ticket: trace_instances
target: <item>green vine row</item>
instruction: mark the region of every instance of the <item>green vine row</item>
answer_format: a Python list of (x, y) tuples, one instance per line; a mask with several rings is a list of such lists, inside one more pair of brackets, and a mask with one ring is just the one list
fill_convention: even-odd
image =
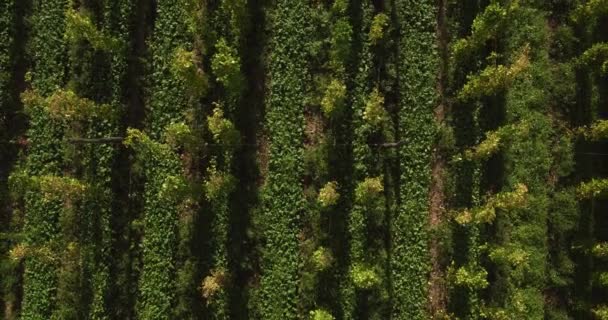
[(303, 204), (303, 189), (301, 179), (303, 172), (302, 160), (303, 150), (304, 108), (308, 89), (306, 85), (310, 80), (306, 50), (306, 46), (309, 42), (309, 33), (310, 9), (306, 1), (277, 0), (270, 12), (270, 26), (269, 53), (267, 65), (269, 78), (266, 106), (265, 126), (269, 140), (269, 157), (268, 170), (262, 193), (262, 203), (261, 224), (264, 239), (261, 265), (262, 273), (259, 291), (255, 300), (256, 310), (260, 318), (272, 320), (289, 320), (298, 318), (298, 304), (299, 268), (301, 261), (299, 250), (298, 236)]
[(390, 264), (394, 295), (393, 299), (392, 314), (393, 319), (426, 319), (427, 299), (427, 277), (430, 270), (430, 263), (428, 249), (428, 228), (429, 198), (428, 194), (431, 178), (431, 149), (435, 139), (436, 126), (434, 116), (434, 110), (438, 102), (435, 81), (439, 72), (436, 30), (437, 7), (433, 1), (398, 1), (395, 8), (399, 32), (398, 54), (399, 68), (398, 86), (399, 98), (399, 128), (398, 136), (409, 141), (398, 149), (400, 177), (400, 184), (398, 192), (398, 208), (393, 219), (391, 229), (391, 249), (392, 255)]

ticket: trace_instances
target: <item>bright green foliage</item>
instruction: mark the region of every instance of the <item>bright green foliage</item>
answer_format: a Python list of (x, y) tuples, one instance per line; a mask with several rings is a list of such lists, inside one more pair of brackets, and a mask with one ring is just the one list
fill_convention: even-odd
[(374, 203), (382, 194), (384, 188), (381, 177), (376, 177), (374, 178), (367, 178), (363, 181), (357, 185), (355, 192), (355, 198), (357, 202), (363, 205), (368, 205)]
[(172, 147), (175, 151), (181, 147), (184, 147), (188, 150), (196, 150), (199, 142), (192, 130), (187, 124), (182, 122), (170, 124), (167, 128), (164, 133), (164, 137), (165, 143)]
[(234, 177), (228, 174), (219, 172), (212, 167), (208, 171), (208, 176), (207, 180), (204, 185), (206, 195), (209, 200), (215, 200), (219, 198), (230, 194), (230, 192), (234, 189), (235, 181)]
[(336, 205), (340, 197), (340, 195), (337, 190), (338, 184), (334, 181), (326, 183), (324, 187), (319, 190), (318, 201), (323, 208), (327, 208)]
[(180, 47), (175, 52), (171, 69), (175, 76), (186, 84), (188, 90), (188, 94), (193, 97), (201, 97), (206, 93), (208, 86), (208, 81), (206, 75), (200, 67), (201, 62), (199, 57), (195, 51), (189, 51)]
[(377, 43), (385, 37), (387, 27), (389, 26), (389, 18), (385, 13), (380, 13), (375, 15), (372, 22), (368, 36), (369, 40), (373, 43)]
[[(485, 139), (480, 142), (476, 146), (464, 151), (463, 158), (467, 160), (480, 161), (488, 160), (492, 156), (498, 153), (502, 149), (506, 147), (513, 141), (514, 137), (526, 137), (530, 132), (531, 126), (529, 122), (524, 120), (518, 123), (503, 126), (495, 130), (486, 132), (485, 135)], [(461, 158), (455, 158), (456, 161)]]
[(347, 13), (348, 5), (349, 5), (348, 0), (337, 0), (333, 2), (332, 9), (333, 13), (337, 15), (344, 15)]
[(306, 84), (311, 80), (307, 68), (307, 59), (305, 47), (309, 38), (308, 22), (310, 13), (307, 1), (297, 0), (277, 0), (271, 14), (271, 34), (269, 44), (270, 54), (268, 62), (268, 71), (269, 77), (265, 124), (270, 141), (268, 171), (262, 197), (263, 207), (262, 218), (262, 228), (265, 241), (261, 265), (262, 273), (259, 295), (255, 300), (259, 319), (278, 320), (298, 319), (297, 306), (298, 269), (300, 259), (298, 254), (297, 223), (302, 205), (302, 192), (301, 177), (303, 173), (302, 160), (303, 149), (304, 103), (306, 92)]
[(466, 267), (461, 267), (456, 270), (453, 275), (454, 279), (453, 280), (454, 284), (476, 290), (482, 289), (486, 288), (489, 284), (487, 278), (488, 274), (486, 270), (478, 266)]
[(608, 320), (608, 306), (599, 306), (592, 311), (595, 316), (600, 320)]
[(329, 84), (325, 90), (325, 92), (321, 102), (321, 108), (326, 117), (331, 118), (339, 115), (342, 111), (344, 107), (346, 96), (346, 86), (340, 81), (334, 78)]
[(144, 165), (146, 176), (149, 177), (145, 187), (144, 230), (147, 230), (143, 239), (143, 270), (140, 278), (139, 317), (147, 319), (169, 319), (170, 312), (175, 296), (175, 284), (173, 276), (175, 271), (175, 254), (177, 221), (175, 217), (176, 208), (183, 199), (185, 186), (181, 176), (181, 165), (178, 155), (167, 145), (156, 142), (141, 131), (134, 129), (129, 129), (124, 143), (135, 150), (138, 159)]
[(235, 48), (229, 46), (227, 42), (224, 38), (220, 38), (216, 44), (216, 52), (212, 59), (211, 66), (217, 81), (223, 85), (230, 92), (239, 92), (243, 81), (242, 75), (240, 70), (241, 64), (238, 54)]
[(594, 22), (603, 15), (608, 14), (608, 1), (604, 0), (590, 0), (580, 4), (572, 12), (571, 19), (576, 23), (585, 23), (591, 25), (590, 21)]
[(310, 314), (310, 319), (313, 320), (335, 320), (335, 318), (327, 311), (320, 309), (316, 309), (318, 310), (311, 311)]
[(608, 258), (608, 243), (597, 243), (592, 249), (592, 254), (597, 257), (602, 258)]
[(519, 7), (519, 1), (511, 1), (509, 7), (504, 7), (497, 1), (492, 1), (485, 9), (482, 13), (475, 17), (472, 27), (471, 35), (466, 38), (460, 39), (454, 43), (452, 49), (453, 55), (457, 61), (462, 60), (481, 48), (490, 40), (498, 38), (504, 30), (506, 25), (509, 23)]
[[(189, 246), (191, 240), (197, 197), (178, 198), (165, 195), (163, 190), (176, 192), (191, 185), (187, 163), (181, 159), (188, 158), (195, 162), (195, 147), (175, 151), (167, 144), (160, 143), (162, 136), (170, 143), (176, 143), (170, 138), (185, 137), (192, 142), (197, 140), (194, 136), (197, 131), (192, 123), (197, 117), (196, 112), (199, 106), (199, 100), (205, 93), (207, 80), (201, 70), (202, 56), (201, 46), (194, 43), (200, 35), (190, 33), (198, 29), (188, 24), (204, 18), (199, 10), (191, 10), (194, 4), (188, 0), (174, 1), (157, 1), (156, 6), (158, 14), (155, 19), (153, 37), (150, 45), (152, 56), (151, 93), (145, 126), (147, 136), (134, 145), (138, 158), (143, 164), (146, 182), (144, 188), (142, 268), (139, 279), (137, 314), (140, 319), (193, 318), (195, 289), (200, 280), (196, 278), (196, 271)], [(186, 126), (190, 127), (192, 135), (188, 134)]]
[[(33, 89), (39, 92), (41, 96), (47, 96), (66, 83), (66, 44), (63, 36), (65, 29), (65, 11), (68, 5), (67, 1), (59, 0), (55, 1), (34, 1), (32, 16), (32, 38), (30, 44), (34, 69), (30, 70)], [(44, 108), (34, 106), (29, 113), (30, 125), (27, 134), (30, 145), (25, 166), (28, 176), (61, 175), (63, 160), (61, 141), (63, 133), (62, 126), (53, 121)], [(26, 259), (23, 287), (22, 319), (50, 319), (56, 310), (57, 276), (58, 271), (55, 265), (37, 257)], [(60, 200), (46, 201), (37, 190), (28, 190), (23, 194), (25, 206), (25, 219), (24, 232), (26, 245), (35, 246), (44, 246), (61, 239), (60, 227), (57, 222), (63, 211), (63, 205)]]
[(488, 67), (482, 71), (479, 75), (469, 77), (468, 81), (458, 95), (460, 100), (467, 101), (497, 94), (502, 90), (507, 89), (515, 79), (518, 76), (528, 68), (529, 64), (528, 52), (529, 48), (526, 47), (519, 58), (509, 67), (501, 65)]
[(312, 258), (312, 262), (316, 270), (320, 272), (327, 270), (331, 267), (334, 259), (332, 253), (328, 248), (324, 247), (319, 247), (313, 253)]
[(528, 192), (528, 188), (522, 184), (518, 184), (515, 188), (515, 190), (510, 192), (501, 192), (489, 198), (483, 206), (478, 207), (458, 213), (455, 218), (456, 222), (462, 225), (472, 223), (492, 223), (496, 217), (496, 210), (499, 209), (508, 211), (510, 210), (524, 207), (526, 203), (526, 196)]
[(228, 146), (235, 146), (239, 144), (240, 138), (239, 133), (234, 126), (232, 122), (224, 117), (224, 113), (221, 108), (216, 107), (213, 111), (213, 114), (207, 118), (208, 127), (213, 136), (215, 143), (222, 144)]
[(80, 12), (73, 9), (66, 10), (66, 26), (65, 37), (67, 42), (74, 44), (83, 41), (88, 41), (94, 49), (112, 51), (117, 50), (121, 43), (121, 42), (108, 35), (105, 34), (96, 27), (89, 16), (89, 15), (81, 11)]
[[(512, 125), (523, 122), (528, 124), (527, 135), (514, 135), (503, 153), (505, 176), (502, 190), (512, 190), (523, 184), (527, 189), (527, 200), (525, 206), (512, 208), (507, 215), (497, 215), (495, 220), (496, 232), (493, 242), (490, 257), (493, 263), (496, 280), (491, 283), (489, 290), (498, 290), (490, 298), (487, 304), (495, 308), (497, 314), (504, 314), (518, 318), (542, 319), (545, 315), (545, 304), (544, 293), (548, 267), (547, 257), (549, 250), (546, 240), (548, 235), (549, 196), (552, 186), (546, 182), (552, 174), (553, 163), (551, 145), (547, 143), (554, 134), (553, 123), (548, 115), (549, 109), (548, 97), (545, 90), (548, 74), (542, 71), (548, 67), (548, 35), (543, 11), (534, 8), (530, 5), (521, 4), (509, 26), (505, 42), (507, 59), (514, 65), (529, 65), (524, 73), (529, 76), (515, 77), (505, 95), (506, 125)], [(515, 26), (528, 25), (528, 29), (520, 29)], [(521, 47), (527, 47), (525, 54), (521, 52)], [(530, 61), (523, 64), (518, 62), (523, 59)]]
[(580, 199), (588, 199), (604, 195), (607, 190), (608, 192), (608, 179), (595, 179), (595, 178), (590, 181), (581, 183), (577, 188), (577, 194)]
[(247, 1), (241, 0), (223, 0), (218, 2), (217, 10), (210, 12), (210, 16), (214, 45), (210, 64), (214, 77), (213, 88), (218, 92), (213, 103), (214, 108), (211, 115), (207, 117), (207, 126), (212, 136), (216, 152), (212, 152), (211, 159), (211, 165), (208, 169), (205, 185), (206, 193), (211, 205), (211, 231), (212, 235), (211, 274), (205, 280), (213, 279), (218, 283), (211, 296), (206, 299), (212, 319), (230, 319), (232, 315), (231, 309), (233, 304), (230, 292), (232, 281), (234, 266), (228, 265), (231, 260), (229, 253), (231, 240), (229, 232), (232, 228), (230, 219), (231, 209), (231, 196), (237, 184), (237, 180), (230, 172), (234, 164), (234, 155), (240, 143), (240, 133), (236, 128), (233, 121), (235, 114), (239, 112), (246, 83), (243, 75), (241, 54), (242, 42), (242, 33), (248, 29), (247, 13)]
[(601, 272), (597, 275), (597, 279), (596, 281), (598, 286), (603, 287), (608, 287), (608, 272)]
[(376, 88), (371, 93), (365, 105), (365, 109), (363, 115), (363, 119), (373, 128), (380, 128), (388, 119), (388, 115), (384, 107), (384, 98)]
[(579, 63), (583, 65), (594, 69), (604, 74), (608, 74), (608, 43), (597, 43), (583, 53), (579, 59)]
[(109, 105), (98, 105), (89, 99), (78, 97), (73, 91), (60, 89), (56, 91), (51, 95), (45, 98), (41, 97), (38, 93), (30, 90), (22, 93), (22, 99), (26, 112), (34, 112), (33, 109), (43, 107), (53, 120), (60, 121), (81, 121), (95, 118), (102, 119), (106, 119), (112, 121), (115, 115)]
[(485, 132), (485, 139), (475, 147), (469, 150), (466, 150), (464, 155), (466, 159), (475, 160), (486, 160), (498, 151), (501, 145), (501, 136), (500, 131), (495, 131)]
[(347, 18), (340, 18), (333, 24), (331, 33), (330, 64), (333, 68), (339, 72), (342, 72), (344, 63), (349, 57), (353, 30)]
[(604, 139), (608, 138), (608, 120), (598, 120), (592, 124), (588, 127), (579, 128), (578, 132), (586, 139), (590, 141), (600, 141)]
[(396, 20), (399, 32), (397, 62), (398, 88), (398, 117), (399, 127), (398, 138), (408, 142), (398, 147), (397, 154), (401, 182), (398, 192), (398, 207), (393, 215), (391, 230), (391, 256), (390, 267), (393, 284), (392, 319), (406, 319), (410, 320), (427, 319), (427, 276), (430, 266), (428, 252), (428, 223), (429, 201), (428, 194), (431, 178), (431, 149), (434, 142), (436, 128), (434, 115), (437, 99), (435, 80), (439, 71), (437, 46), (436, 27), (437, 6), (434, 1), (416, 1), (402, 0), (395, 3)]
[(382, 280), (378, 275), (374, 268), (361, 264), (355, 264), (352, 268), (350, 272), (350, 276), (351, 276), (355, 285), (359, 289), (368, 290), (373, 288), (381, 284)]

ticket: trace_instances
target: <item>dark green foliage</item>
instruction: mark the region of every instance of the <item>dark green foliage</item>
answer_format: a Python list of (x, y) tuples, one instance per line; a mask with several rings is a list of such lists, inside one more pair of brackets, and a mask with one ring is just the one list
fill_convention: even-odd
[(400, 178), (398, 210), (393, 218), (391, 228), (391, 249), (392, 253), (391, 268), (394, 297), (392, 312), (393, 319), (427, 319), (426, 311), (427, 305), (427, 279), (430, 263), (428, 253), (428, 222), (431, 150), (435, 138), (434, 109), (438, 100), (435, 88), (435, 80), (439, 72), (435, 30), (436, 26), (436, 8), (433, 1), (397, 1), (395, 9), (397, 14), (399, 33), (398, 53), (399, 71), (399, 138), (408, 141), (398, 149)]
[(178, 155), (173, 152), (168, 145), (159, 143), (137, 130), (130, 128), (125, 144), (135, 149), (138, 159), (144, 166), (146, 175), (150, 178), (146, 181), (145, 192), (145, 200), (143, 226), (145, 234), (143, 240), (143, 269), (141, 273), (139, 286), (140, 294), (138, 302), (138, 317), (145, 319), (169, 319), (172, 311), (176, 293), (176, 281), (175, 277), (176, 269), (177, 223), (176, 215), (179, 205), (183, 199), (182, 194), (186, 184), (181, 177), (182, 172)]
[[(29, 49), (34, 68), (30, 72), (32, 87), (43, 96), (50, 95), (55, 90), (63, 86), (66, 80), (66, 57), (67, 49), (63, 36), (65, 28), (65, 11), (69, 2), (61, 1), (34, 1), (32, 9), (32, 36)], [(61, 174), (64, 165), (62, 145), (63, 126), (52, 119), (46, 111), (39, 106), (31, 106), (29, 116), (28, 142), (31, 146), (28, 150), (25, 169), (29, 176)], [(22, 319), (50, 319), (57, 309), (57, 266), (36, 256), (26, 259), (23, 288)], [(25, 220), (24, 229), (26, 246), (45, 246), (61, 239), (61, 229), (57, 222), (61, 215), (63, 206), (60, 200), (46, 200), (35, 190), (27, 190), (23, 196), (25, 204)]]
[[(553, 162), (550, 143), (553, 134), (552, 121), (547, 115), (547, 96), (543, 89), (547, 79), (548, 55), (546, 42), (548, 38), (542, 11), (522, 4), (516, 11), (507, 31), (506, 48), (506, 56), (508, 61), (512, 62), (518, 59), (518, 48), (530, 45), (530, 68), (514, 82), (505, 95), (506, 123), (524, 121), (531, 124), (527, 135), (513, 135), (510, 145), (504, 151), (505, 180), (502, 188), (513, 188), (516, 184), (523, 183), (528, 187), (528, 198), (526, 207), (507, 210), (508, 214), (496, 219), (496, 239), (489, 256), (495, 267), (496, 279), (491, 289), (494, 293), (489, 302), (490, 313), (497, 316), (506, 315), (536, 319), (545, 318), (545, 303), (543, 293), (546, 281), (548, 247), (546, 240), (548, 236), (547, 222), (549, 210), (549, 196), (552, 186), (546, 183), (550, 177)], [(527, 32), (517, 27), (521, 25), (528, 25)], [(534, 157), (526, 157), (522, 155), (533, 153)]]
[(16, 149), (9, 147), (9, 141), (13, 135), (11, 122), (14, 116), (15, 106), (12, 84), (14, 83), (12, 71), (15, 65), (15, 41), (17, 10), (16, 1), (4, 1), (0, 6), (0, 132), (0, 250), (0, 303), (13, 306), (0, 311), (0, 316), (9, 319), (13, 318), (17, 308), (17, 298), (14, 291), (18, 280), (15, 264), (11, 262), (8, 255), (10, 247), (13, 243), (9, 237), (2, 237), (1, 235), (9, 235), (13, 221), (12, 215), (9, 211), (9, 194), (7, 186), (8, 171), (13, 160), (10, 154)]
[(199, 92), (189, 89), (190, 85), (199, 89), (199, 82), (185, 82), (192, 79), (182, 76), (182, 72), (173, 72), (175, 63), (196, 63), (195, 57), (201, 52), (189, 55), (191, 61), (183, 61), (182, 56), (178, 54), (180, 49), (193, 50), (193, 36), (188, 28), (187, 22), (195, 12), (188, 11), (189, 1), (184, 0), (177, 3), (173, 1), (161, 1), (157, 3), (158, 14), (154, 27), (154, 37), (151, 45), (152, 59), (152, 83), (150, 95), (150, 108), (146, 125), (149, 138), (133, 131), (133, 141), (139, 161), (144, 165), (146, 181), (144, 189), (143, 236), (142, 270), (139, 282), (138, 317), (144, 319), (170, 319), (176, 317), (190, 317), (193, 310), (190, 300), (196, 285), (192, 275), (185, 274), (186, 270), (192, 270), (187, 247), (190, 234), (186, 228), (180, 227), (180, 223), (191, 224), (193, 214), (183, 199), (176, 198), (173, 193), (186, 184), (185, 175), (187, 168), (182, 167), (179, 154), (161, 141), (166, 129), (177, 123), (194, 120), (192, 110), (197, 104), (195, 97), (199, 97)]
[(310, 9), (306, 1), (278, 0), (271, 12), (271, 36), (269, 44), (268, 70), (269, 80), (265, 123), (269, 139), (269, 156), (268, 171), (262, 196), (263, 206), (261, 215), (264, 241), (262, 259), (262, 275), (259, 292), (256, 300), (257, 316), (264, 319), (275, 320), (284, 319), (298, 319), (297, 306), (298, 269), (300, 262), (298, 250), (298, 225), (302, 211), (303, 198), (300, 178), (303, 174), (302, 159), (303, 154), (304, 104), (307, 91), (306, 85), (310, 77), (307, 68), (306, 46), (309, 38)]
[(347, 267), (344, 271), (341, 289), (342, 298), (341, 311), (343, 319), (352, 319), (367, 314), (371, 317), (380, 318), (386, 316), (386, 304), (387, 287), (385, 266), (387, 257), (385, 245), (379, 235), (369, 236), (366, 231), (382, 227), (384, 220), (384, 208), (385, 202), (383, 171), (383, 163), (368, 144), (369, 139), (385, 139), (384, 132), (387, 128), (384, 98), (376, 87), (373, 74), (379, 70), (379, 66), (375, 64), (373, 43), (369, 37), (372, 20), (373, 5), (368, 1), (362, 1), (359, 7), (353, 8), (362, 16), (353, 47), (358, 46), (359, 51), (354, 53), (358, 56), (355, 68), (351, 101), (352, 107), (352, 140), (353, 156), (352, 207), (347, 217), (348, 246)]

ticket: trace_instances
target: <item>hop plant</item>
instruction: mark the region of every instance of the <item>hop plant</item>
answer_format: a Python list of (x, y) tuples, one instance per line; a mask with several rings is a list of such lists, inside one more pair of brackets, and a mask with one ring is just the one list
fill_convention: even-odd
[(182, 176), (167, 176), (163, 182), (160, 189), (159, 193), (159, 197), (169, 199), (173, 201), (179, 201), (185, 199), (189, 190), (188, 185)]
[(321, 108), (326, 117), (333, 117), (341, 113), (343, 109), (345, 103), (346, 93), (346, 86), (340, 81), (334, 78), (329, 84), (326, 89), (323, 97), (321, 103)]
[(335, 0), (332, 6), (332, 10), (337, 14), (345, 14), (348, 7), (348, 0)]
[(374, 178), (367, 178), (362, 182), (360, 182), (356, 188), (355, 193), (356, 199), (358, 203), (365, 204), (369, 204), (379, 197), (379, 196), (384, 190), (382, 179), (381, 177), (376, 177)]
[(499, 65), (497, 66), (490, 66), (483, 70), (480, 74), (468, 77), (468, 81), (459, 93), (458, 98), (462, 101), (468, 101), (486, 96), (491, 96), (509, 87), (514, 80), (530, 66), (529, 56), (530, 46), (525, 46), (522, 50), (517, 60), (510, 66)]
[(608, 306), (605, 306), (603, 305), (593, 309), (593, 314), (600, 320), (608, 320)]
[(608, 189), (608, 179), (593, 179), (590, 181), (581, 183), (578, 187), (577, 190), (578, 197), (581, 199), (587, 199), (599, 196), (605, 193)]
[(213, 136), (215, 142), (227, 145), (233, 146), (238, 144), (240, 140), (239, 133), (232, 122), (224, 117), (223, 110), (217, 104), (212, 115), (207, 118), (208, 127)]
[(478, 223), (491, 223), (496, 218), (496, 209), (502, 209), (507, 210), (524, 207), (526, 204), (528, 189), (526, 185), (520, 183), (516, 185), (515, 190), (511, 191), (507, 191), (499, 193), (488, 199), (484, 205), (470, 209), (466, 209), (458, 213), (455, 217), (455, 221), (462, 225), (473, 222)]
[(463, 286), (473, 289), (483, 289), (488, 286), (487, 275), (488, 275), (486, 270), (482, 268), (476, 268), (476, 270), (470, 270), (469, 268), (461, 267), (455, 273), (454, 278), (454, 282), (456, 285)]
[(92, 47), (98, 50), (103, 50), (110, 51), (114, 50), (120, 46), (120, 42), (116, 39), (105, 34), (96, 28), (88, 15), (77, 11), (73, 9), (69, 9), (66, 13), (65, 17), (66, 17), (65, 39), (69, 42), (74, 43), (84, 40), (88, 41)]
[(179, 47), (175, 51), (171, 67), (173, 74), (185, 84), (188, 91), (188, 94), (194, 98), (203, 96), (208, 88), (208, 82), (207, 77), (202, 69), (199, 67), (200, 63), (200, 59), (196, 53), (197, 52), (186, 50), (185, 48)]
[(333, 24), (331, 39), (330, 60), (330, 64), (335, 70), (342, 71), (344, 67), (344, 64), (348, 57), (350, 53), (350, 47), (352, 38), (353, 30), (347, 18), (341, 18)]
[(189, 126), (182, 122), (178, 123), (175, 123), (168, 126), (165, 131), (165, 140), (167, 144), (173, 148), (177, 148), (181, 146), (190, 146), (194, 144), (193, 141), (194, 137), (193, 136), (192, 131)]
[(385, 30), (389, 24), (389, 18), (385, 13), (380, 13), (374, 16), (370, 29), (369, 34), (369, 39), (372, 43), (376, 43), (384, 38)]
[(213, 270), (210, 275), (206, 276), (203, 280), (201, 284), (201, 291), (203, 298), (207, 300), (208, 304), (212, 300), (215, 295), (225, 286), (226, 278), (226, 272), (222, 270)]
[(500, 132), (495, 131), (491, 131), (486, 133), (486, 138), (479, 144), (473, 149), (465, 151), (465, 158), (472, 160), (486, 160), (492, 156), (500, 147), (501, 140), (501, 136)]
[(332, 206), (336, 204), (340, 197), (339, 193), (336, 190), (338, 186), (336, 182), (332, 181), (333, 182), (329, 182), (319, 191), (318, 200), (322, 207), (326, 208)]
[(15, 262), (19, 262), (23, 260), (27, 255), (28, 253), (28, 249), (27, 245), (26, 245), (22, 243), (15, 245), (11, 250), (10, 248), (9, 255), (10, 259)]
[(324, 271), (328, 269), (331, 265), (333, 262), (333, 256), (330, 250), (325, 247), (320, 247), (314, 251), (312, 257), (312, 262), (314, 266), (317, 271)]
[(227, 173), (222, 172), (217, 170), (212, 166), (208, 171), (209, 176), (208, 177), (204, 184), (206, 195), (209, 200), (217, 199), (222, 195), (226, 195), (230, 193), (233, 189), (235, 185), (235, 180), (233, 176)]
[(234, 48), (230, 47), (224, 38), (220, 38), (216, 44), (216, 52), (212, 59), (211, 64), (212, 69), (217, 81), (220, 83), (232, 93), (237, 93), (240, 89), (242, 82), (242, 75), (240, 70), (241, 66), (241, 62), (238, 53)]
[(322, 309), (318, 309), (310, 312), (310, 319), (313, 320), (334, 320), (335, 318), (328, 312)]
[(76, 179), (72, 178), (46, 175), (34, 178), (39, 187), (42, 194), (45, 199), (55, 199), (59, 198), (66, 201), (79, 199), (84, 196), (86, 186)]
[(358, 289), (362, 289), (367, 290), (371, 289), (377, 286), (381, 283), (381, 280), (373, 268), (366, 266), (362, 264), (355, 264), (352, 268), (350, 274), (352, 278), (353, 282)]
[(388, 118), (388, 114), (384, 108), (384, 98), (377, 89), (374, 89), (370, 95), (367, 101), (363, 115), (363, 119), (373, 127), (378, 127), (382, 125)]
[(599, 141), (604, 139), (608, 137), (608, 120), (599, 120), (591, 125), (590, 127), (583, 127), (580, 131), (584, 136), (587, 139), (591, 141)]
[(592, 249), (592, 254), (597, 257), (601, 257), (603, 258), (608, 257), (608, 243), (597, 243)]

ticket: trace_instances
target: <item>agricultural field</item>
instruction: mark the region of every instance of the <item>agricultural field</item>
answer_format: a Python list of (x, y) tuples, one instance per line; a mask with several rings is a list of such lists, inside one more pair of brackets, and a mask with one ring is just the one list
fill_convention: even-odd
[(199, 320), (428, 320), (608, 320), (608, 0), (0, 0), (0, 319), (13, 320)]

